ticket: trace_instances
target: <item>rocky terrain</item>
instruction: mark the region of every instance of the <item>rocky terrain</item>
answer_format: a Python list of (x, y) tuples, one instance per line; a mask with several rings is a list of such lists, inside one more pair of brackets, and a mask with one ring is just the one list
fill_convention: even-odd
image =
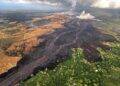
[[(49, 23), (43, 25), (36, 28), (32, 28), (22, 23), (13, 22), (7, 23), (1, 25), (0, 30), (0, 47), (1, 51), (0, 49), (1, 57), (0, 55), (1, 60), (0, 63), (1, 61), (0, 68), (1, 68), (0, 70), (0, 74), (5, 72), (10, 69), (10, 68), (15, 66), (16, 64), (21, 58), (22, 53), (26, 53), (34, 49), (34, 46), (37, 46), (39, 42), (42, 42), (42, 39), (38, 39), (38, 37), (44, 35), (42, 34), (47, 34), (53, 31), (58, 27), (61, 27), (61, 23), (56, 21), (57, 17), (59, 17), (60, 17), (59, 14), (58, 16), (57, 15), (55, 19), (54, 17), (54, 21), (52, 16), (49, 16), (49, 18), (51, 21), (51, 23), (47, 24)], [(43, 20), (48, 20), (47, 15), (45, 19), (44, 17)], [(34, 20), (33, 19), (33, 23), (34, 21), (39, 22), (39, 21)], [(61, 21), (63, 19), (61, 15)], [(41, 19), (40, 21), (41, 22)]]
[(15, 57), (20, 55), (22, 56), (21, 60), (18, 60), (17, 65), (18, 66), (16, 66), (5, 73), (1, 74), (0, 82), (0, 86), (13, 86), (17, 84), (18, 82), (27, 78), (38, 71), (47, 67), (50, 68), (54, 66), (52, 65), (55, 65), (60, 62), (67, 59), (71, 53), (71, 49), (76, 48), (82, 48), (84, 52), (85, 58), (90, 62), (92, 62), (101, 61), (102, 59), (98, 50), (96, 49), (101, 48), (105, 50), (110, 49), (110, 48), (107, 44), (107, 42), (112, 42), (117, 40), (112, 36), (95, 27), (92, 23), (94, 21), (90, 20), (81, 20), (77, 18), (74, 16), (71, 18), (70, 16), (61, 14), (53, 14), (55, 15), (48, 16), (41, 18), (44, 20), (48, 20), (51, 22), (47, 23), (35, 28), (31, 28), (27, 27), (24, 31), (26, 31), (22, 37), (16, 42), (15, 42), (5, 50), (5, 55), (13, 57), (14, 56)]

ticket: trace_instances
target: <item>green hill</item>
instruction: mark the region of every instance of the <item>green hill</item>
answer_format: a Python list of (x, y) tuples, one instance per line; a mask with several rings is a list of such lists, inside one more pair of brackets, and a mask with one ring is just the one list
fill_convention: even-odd
[(73, 49), (73, 54), (72, 54), (70, 59), (60, 64), (53, 70), (45, 69), (47, 70), (41, 71), (37, 74), (31, 78), (26, 81), (22, 82), (21, 85), (22, 86), (119, 86), (120, 78), (120, 43), (111, 43), (110, 46), (111, 46), (111, 50), (107, 51), (101, 50), (103, 49), (98, 49), (100, 52), (103, 59), (103, 60), (99, 62), (91, 63), (84, 59), (84, 55), (82, 49)]

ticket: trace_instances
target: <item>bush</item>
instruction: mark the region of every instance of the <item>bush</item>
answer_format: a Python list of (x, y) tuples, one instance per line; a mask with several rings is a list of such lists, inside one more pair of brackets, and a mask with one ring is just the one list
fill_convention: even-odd
[[(73, 53), (71, 58), (65, 62), (60, 64), (53, 70), (49, 70), (41, 71), (35, 76), (34, 76), (30, 79), (22, 83), (21, 82), (21, 86), (119, 86), (120, 78), (120, 59), (118, 54), (114, 54), (113, 51), (114, 49), (106, 52), (101, 49), (99, 49), (100, 52), (103, 59), (103, 61), (99, 62), (91, 63), (85, 60), (84, 58), (83, 51), (80, 49), (74, 50), (74, 53)], [(120, 50), (120, 47), (119, 48)], [(120, 51), (119, 52), (120, 54)]]

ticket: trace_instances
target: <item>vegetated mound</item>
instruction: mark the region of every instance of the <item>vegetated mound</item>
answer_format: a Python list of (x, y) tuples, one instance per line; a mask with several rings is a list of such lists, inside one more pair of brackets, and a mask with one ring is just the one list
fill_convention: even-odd
[[(18, 64), (16, 68), (12, 69), (6, 73), (2, 75), (1, 76), (1, 77), (4, 76), (0, 81), (0, 85), (8, 86), (9, 85), (14, 85), (20, 81), (25, 79), (29, 76), (34, 73), (39, 69), (43, 68), (50, 67), (50, 68), (57, 63), (58, 63), (68, 58), (71, 52), (69, 51), (73, 48), (79, 48), (79, 47), (83, 49), (85, 56), (86, 59), (91, 62), (99, 61), (103, 60), (102, 59), (98, 50), (96, 49), (99, 47), (103, 48), (104, 49), (111, 49), (103, 42), (109, 42), (116, 41), (116, 39), (112, 36), (108, 34), (106, 34), (101, 31), (93, 26), (91, 22), (93, 21), (89, 20), (81, 20), (76, 18), (72, 19), (65, 19), (64, 15), (53, 15), (52, 17), (54, 21), (47, 25), (41, 27), (37, 29), (35, 29), (29, 33), (25, 34), (25, 40), (19, 45), (21, 49), (15, 48), (19, 50), (15, 51), (11, 49), (6, 52), (10, 55), (9, 53), (12, 52), (16, 53), (20, 50), (23, 49), (22, 52), (22, 56), (23, 56), (22, 60), (18, 62)], [(63, 19), (61, 19), (61, 16), (63, 16)], [(32, 40), (32, 41), (28, 41), (28, 40)], [(35, 41), (34, 39), (35, 37)]]

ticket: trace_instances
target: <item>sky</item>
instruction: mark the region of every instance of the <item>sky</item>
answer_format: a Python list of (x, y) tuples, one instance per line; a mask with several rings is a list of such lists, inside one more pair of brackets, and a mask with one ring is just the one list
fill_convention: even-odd
[[(25, 10), (30, 10), (28, 9), (37, 10), (53, 10), (60, 9), (61, 6), (59, 5), (63, 4), (59, 2), (58, 4), (58, 2), (59, 0), (53, 3), (49, 2), (51, 0), (43, 0), (45, 1), (41, 0), (0, 0), (0, 10), (20, 10), (18, 9)], [(120, 8), (120, 0), (94, 0), (95, 2), (91, 4), (91, 7), (104, 8)], [(71, 1), (71, 4), (74, 0), (72, 1), (73, 0), (69, 0)], [(79, 1), (81, 0), (77, 0)], [(86, 2), (87, 4), (87, 1)]]
[(120, 0), (98, 0), (90, 6), (93, 6), (91, 7), (104, 8), (120, 8)]
[(25, 0), (0, 0), (0, 10), (31, 10), (29, 9), (36, 10), (53, 10), (60, 9), (58, 5), (58, 3), (51, 3), (46, 1), (32, 0), (33, 1)]
[(108, 1), (120, 2), (120, 0), (110, 0)]

